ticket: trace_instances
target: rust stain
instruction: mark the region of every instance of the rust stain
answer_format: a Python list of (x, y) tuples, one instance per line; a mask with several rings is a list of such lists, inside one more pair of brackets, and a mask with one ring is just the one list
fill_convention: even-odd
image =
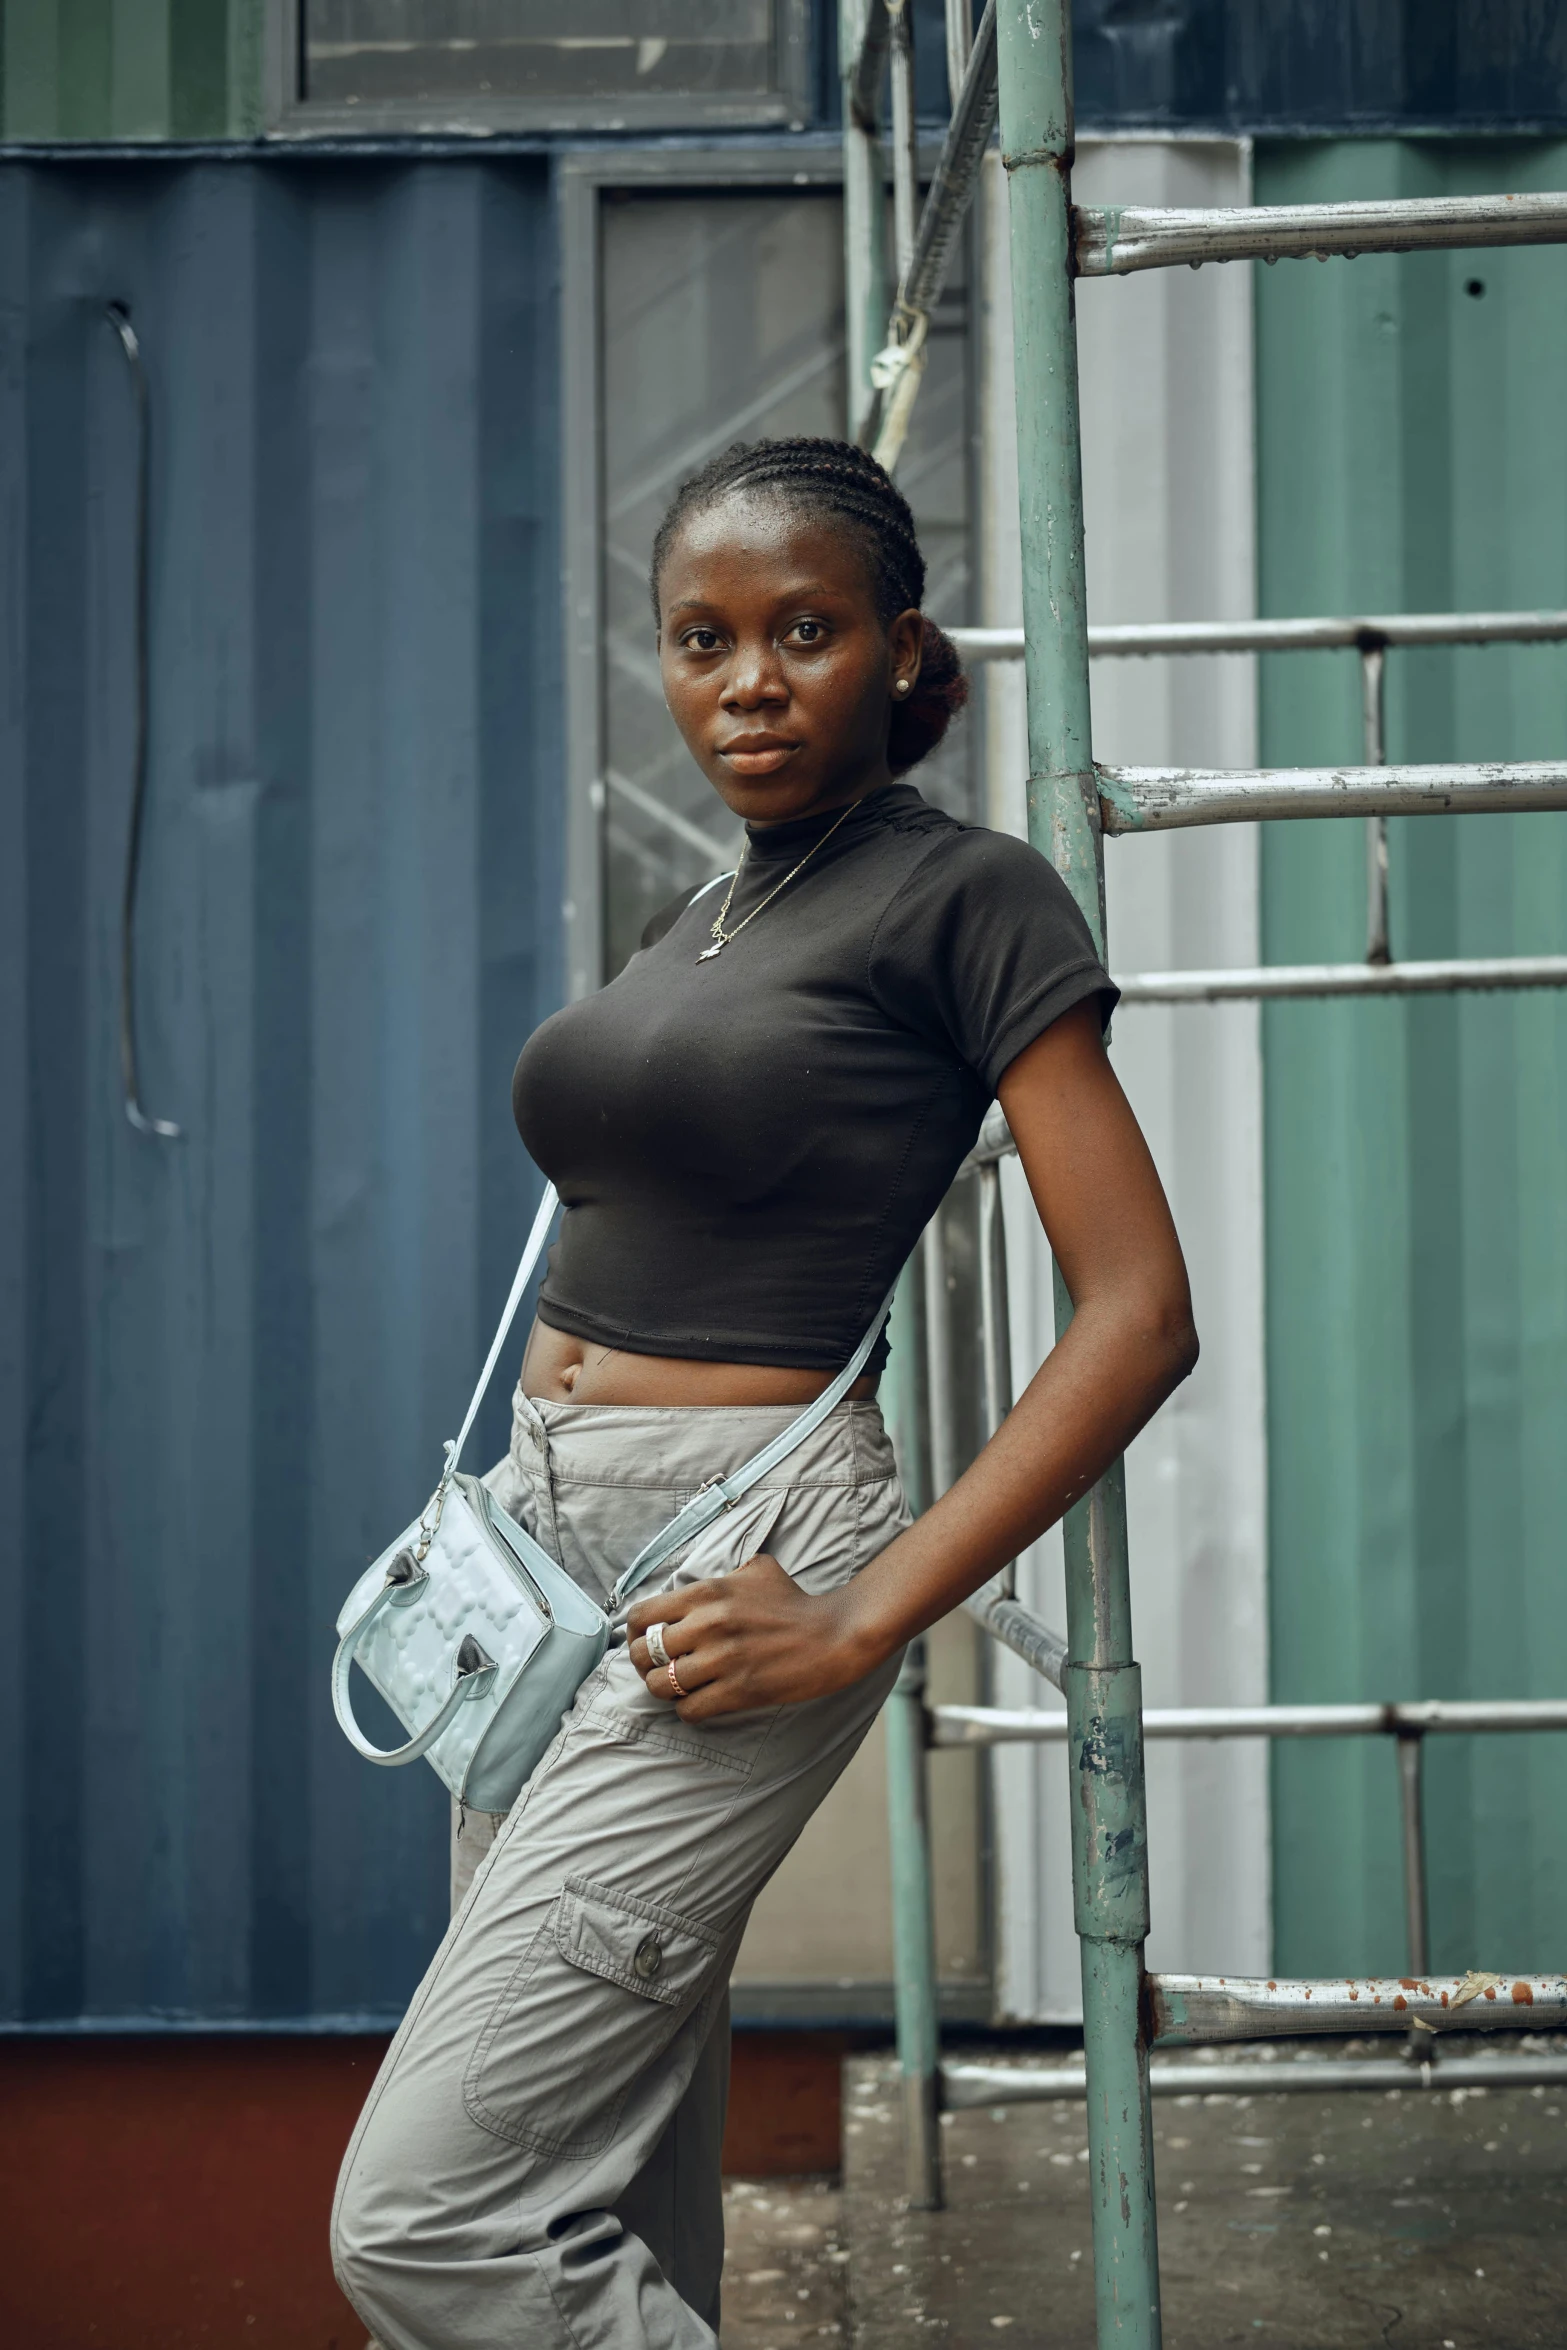
[(1392, 2005), (1395, 2012), (1401, 2012), (1407, 2009), (1408, 2001), (1401, 1992), (1393, 1998)]
[(1360, 1995), (1358, 1988), (1351, 1987), (1349, 1994), (1349, 1998), (1352, 2004), (1358, 2001)]
[(1494, 2001), (1495, 1997), (1495, 1985), (1488, 1985), (1484, 1988), (1483, 1995), (1488, 2001)]
[(1440, 1995), (1440, 2004), (1445, 2010), (1450, 2004), (1448, 1991), (1444, 1990)]
[(1275, 1980), (1270, 1979), (1267, 1983), (1267, 1989), (1270, 1993), (1275, 1992), (1277, 1988), (1277, 1984)]
[(1533, 1992), (1529, 1983), (1520, 1980), (1514, 1982), (1511, 1994), (1512, 2000), (1516, 2005), (1533, 2006)]
[(1415, 1978), (1399, 1978), (1400, 1988), (1407, 1992), (1417, 1989)]

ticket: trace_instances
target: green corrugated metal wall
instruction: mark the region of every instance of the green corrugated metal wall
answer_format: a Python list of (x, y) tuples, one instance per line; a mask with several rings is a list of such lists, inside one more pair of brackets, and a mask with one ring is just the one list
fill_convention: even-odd
[(120, 139), (187, 140), (253, 136), (260, 130), (265, 0), (0, 0), (0, 138), (31, 141)]
[[(1278, 1700), (1567, 1695), (1567, 1000), (1540, 995), (1268, 1008), (1265, 1018), (1273, 1687)], [(1543, 250), (1290, 263), (1257, 270), (1260, 594), (1265, 614), (1567, 605), (1567, 251)], [(1567, 1738), (1429, 1741), (1427, 1791), (1434, 1966), (1557, 1967), (1567, 1943)], [(1276, 1958), (1281, 1972), (1398, 1971), (1404, 1962), (1395, 1761), (1388, 1741), (1277, 1747), (1274, 1784)], [(1540, 816), (1404, 820), (1392, 828), (1394, 953), (1406, 957), (1567, 950), (1567, 821)], [(1389, 655), (1390, 759), (1567, 756), (1567, 647)], [(1280, 146), (1257, 155), (1256, 200), (1267, 203), (1567, 186), (1567, 144), (1372, 142)], [(1263, 846), (1263, 951), (1274, 962), (1364, 954), (1364, 829), (1340, 823), (1268, 827)], [(1360, 758), (1358, 660), (1351, 654), (1274, 657), (1263, 664), (1261, 747), (1270, 765)]]

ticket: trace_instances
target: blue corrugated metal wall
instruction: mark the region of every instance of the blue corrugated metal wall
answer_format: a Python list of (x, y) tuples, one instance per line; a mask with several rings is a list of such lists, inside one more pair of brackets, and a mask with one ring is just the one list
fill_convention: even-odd
[[(334, 1613), (353, 1573), (421, 1502), (489, 1331), (535, 1185), (509, 1121), (508, 1074), (521, 1037), (556, 1001), (561, 896), (555, 242), (545, 166), (453, 163), (0, 168), (0, 1267), (0, 1575), (0, 2015), (313, 2017), (398, 2011), (444, 1922), (443, 1807), (432, 1773), (378, 1774), (349, 1753), (325, 1693)], [(116, 1035), (118, 902), (131, 779), (134, 441), (129, 382), (102, 306), (127, 302), (146, 351), (153, 411), (150, 795), (142, 896), (143, 1085), (148, 1107), (185, 1128), (177, 1144), (133, 1134), (120, 1109)]]

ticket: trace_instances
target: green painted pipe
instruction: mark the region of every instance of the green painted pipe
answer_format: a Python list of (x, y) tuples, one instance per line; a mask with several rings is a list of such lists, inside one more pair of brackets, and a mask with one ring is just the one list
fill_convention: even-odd
[[(998, 13), (1001, 146), (1009, 187), (1029, 739), (1028, 834), (1062, 873), (1105, 951), (1099, 786), (1092, 763), (1076, 349), (1070, 238), (1071, 105), (1069, 0), (1002, 0)], [(1069, 1661), (1064, 1674), (1075, 1776), (1073, 1822), (1074, 1910), (1081, 1946), (1097, 2325), (1099, 2350), (1159, 2350), (1161, 2326), (1147, 2054), (1141, 2013), (1142, 1945), (1147, 1929), (1147, 1862), (1139, 1679), (1132, 1655), (1124, 1484), (1119, 1462), (1064, 1522)], [(1057, 1335), (1070, 1324), (1072, 1303), (1056, 1275)]]
[(912, 2208), (939, 2209), (943, 2201), (938, 2118), (939, 2058), (937, 1992), (926, 1775), (924, 1642), (911, 1643), (885, 1712), (893, 1907), (895, 1987), (898, 2055), (904, 2105), (906, 2186)]

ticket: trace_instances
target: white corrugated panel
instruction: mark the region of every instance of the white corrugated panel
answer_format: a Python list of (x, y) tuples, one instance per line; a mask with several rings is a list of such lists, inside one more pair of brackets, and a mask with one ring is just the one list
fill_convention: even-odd
[[(1204, 1356), (1195, 1375), (1131, 1449), (1129, 1495), (1135, 1637), (1149, 1704), (1256, 1703), (1267, 1698), (1260, 1052), (1254, 1006), (1131, 1008), (1117, 1017), (1113, 1054), (1171, 1197), (1191, 1272)], [(1159, 273), (1078, 287), (1089, 601), (1093, 621), (1249, 616), (1255, 609), (1250, 270)], [(1266, 1752), (1249, 1744), (1156, 1745), (1148, 1758), (1154, 1966), (1197, 1971), (1266, 1972), (1270, 1934)], [(1004, 1748), (994, 1755), (997, 2007), (1008, 2018), (1067, 2021), (1081, 2015), (1078, 1954), (1072, 1927), (1065, 1748)], [(1109, 959), (1118, 972), (1258, 961), (1256, 829), (1224, 828), (1108, 844)], [(1255, 670), (1249, 657), (1095, 663), (1095, 754), (1110, 763), (1254, 763)], [(984, 353), (985, 621), (1017, 625), (1020, 593), (1004, 179), (993, 157), (987, 182)], [(1074, 188), (1081, 202), (1206, 205), (1249, 201), (1249, 153), (1236, 143), (1112, 141), (1080, 150)], [(1015, 1387), (1031, 1376), (1053, 1339), (1048, 1252), (1015, 1162), (1006, 1171)], [(991, 821), (1021, 832), (1027, 756), (1020, 667), (988, 671), (987, 724)], [(1053, 1534), (1020, 1567), (1020, 1594), (1064, 1627), (1060, 1539)], [(1058, 1701), (1021, 1663), (997, 1651), (994, 1696), (1004, 1705)]]

